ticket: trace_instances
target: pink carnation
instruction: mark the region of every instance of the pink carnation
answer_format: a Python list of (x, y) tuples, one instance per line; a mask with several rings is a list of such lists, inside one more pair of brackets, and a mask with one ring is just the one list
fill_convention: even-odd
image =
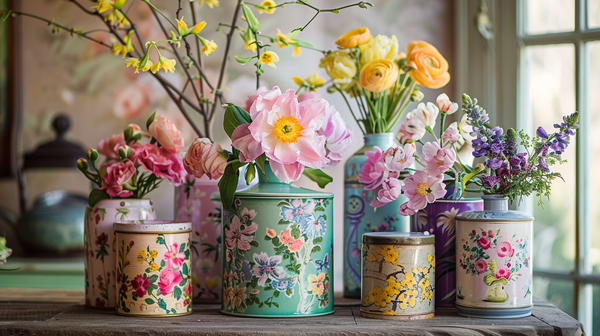
[(112, 159), (119, 159), (120, 157), (118, 151), (118, 147), (126, 144), (123, 133), (119, 133), (121, 134), (116, 134), (106, 139), (102, 140), (98, 143), (97, 149), (98, 153)]
[(504, 278), (507, 280), (509, 280), (510, 276), (510, 271), (508, 267), (506, 266), (502, 266), (504, 267), (499, 267), (495, 270), (494, 274), (497, 279)]
[(182, 281), (182, 277), (177, 272), (172, 270), (171, 268), (166, 267), (159, 273), (158, 284), (159, 289), (162, 296), (167, 295), (173, 292), (175, 286), (176, 286)]
[(425, 171), (418, 171), (413, 175), (408, 177), (404, 180), (405, 184), (404, 188), (403, 188), (405, 196), (409, 199), (407, 206), (414, 210), (419, 210), (425, 208), (428, 203), (432, 203), (437, 199), (442, 197), (446, 194), (445, 185), (442, 178), (428, 175)]
[(390, 179), (385, 179), (378, 190), (377, 194), (376, 199), (371, 202), (370, 205), (376, 208), (396, 200), (402, 192), (402, 182), (395, 178)]
[(378, 146), (373, 147), (374, 152), (368, 151), (364, 153), (368, 159), (361, 167), (361, 171), (358, 173), (357, 177), (360, 183), (367, 184), (364, 188), (366, 190), (371, 190), (375, 189), (380, 186), (383, 181), (386, 170), (385, 166), (382, 160), (382, 153)]
[(441, 148), (437, 142), (427, 142), (423, 147), (423, 160), (426, 164), (425, 170), (429, 175), (434, 176), (439, 176), (449, 169), (454, 163), (456, 159), (456, 154), (453, 149)]
[(498, 243), (497, 249), (497, 253), (500, 258), (503, 258), (509, 256), (513, 256), (514, 254), (514, 250), (510, 244), (509, 242), (505, 241)]
[(475, 262), (475, 267), (478, 273), (483, 273), (487, 271), (488, 267), (487, 263), (484, 259), (480, 259)]
[(143, 166), (148, 171), (160, 178), (165, 178), (169, 180), (169, 182), (175, 186), (181, 185), (186, 173), (182, 161), (178, 158), (176, 154), (168, 151), (163, 147), (158, 147), (152, 144), (145, 144), (141, 145), (137, 144), (132, 144), (131, 149), (132, 153), (131, 155), (132, 159), (135, 163)]
[(133, 196), (133, 192), (123, 188), (123, 184), (127, 183), (132, 178), (136, 171), (134, 164), (130, 160), (126, 159), (125, 160), (108, 163), (102, 163), (100, 170), (106, 169), (106, 173), (102, 177), (102, 184), (99, 189), (104, 190), (112, 197), (126, 198)]

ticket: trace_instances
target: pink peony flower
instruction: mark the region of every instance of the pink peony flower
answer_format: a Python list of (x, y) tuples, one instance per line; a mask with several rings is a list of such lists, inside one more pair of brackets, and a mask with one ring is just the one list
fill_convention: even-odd
[(358, 173), (357, 177), (360, 183), (366, 184), (364, 189), (369, 190), (375, 189), (380, 186), (383, 181), (386, 170), (385, 166), (382, 160), (382, 153), (378, 146), (373, 147), (374, 152), (367, 151), (365, 154), (368, 158), (366, 162), (361, 166), (361, 172)]
[[(325, 100), (310, 100), (299, 104), (293, 90), (288, 90), (277, 98), (270, 109), (264, 108), (254, 117), (249, 129), (255, 140), (260, 142), (263, 149), (270, 161), (274, 161), (283, 165), (300, 163), (305, 166), (319, 169), (324, 167), (327, 162), (325, 147), (326, 136), (316, 134), (325, 121), (327, 104)], [(259, 101), (260, 95), (251, 109), (251, 113)], [(279, 88), (275, 87), (272, 91), (262, 94), (267, 95)], [(266, 105), (261, 102), (261, 106)]]
[(480, 259), (475, 262), (475, 267), (478, 273), (483, 273), (487, 271), (488, 267), (487, 263), (484, 259)]
[(135, 163), (144, 167), (148, 171), (160, 178), (167, 178), (172, 185), (177, 186), (181, 185), (185, 177), (186, 173), (182, 161), (178, 158), (176, 154), (168, 151), (163, 147), (158, 147), (152, 144), (145, 144), (141, 145), (137, 144), (132, 144), (131, 149), (132, 154), (130, 156)]
[(251, 162), (264, 153), (264, 151), (261, 146), (260, 142), (256, 141), (252, 135), (249, 129), (250, 123), (246, 123), (236, 127), (232, 134), (231, 141), (232, 139), (232, 146), (240, 151), (239, 160), (242, 162)]
[(436, 102), (440, 112), (446, 113), (446, 114), (450, 115), (454, 113), (458, 110), (459, 107), (457, 103), (455, 103), (451, 102), (448, 96), (444, 93), (442, 93), (437, 97)]
[(222, 150), (222, 148), (218, 142), (211, 143), (209, 139), (205, 138), (197, 138), (190, 146), (184, 157), (183, 164), (186, 171), (198, 178), (202, 177), (205, 173), (209, 179), (218, 179), (223, 175), (227, 162), (218, 152)]
[[(143, 278), (141, 274), (139, 274), (132, 280), (131, 281), (132, 288), (134, 289), (138, 298), (141, 298), (147, 294), (147, 289), (149, 286), (149, 279), (147, 278)], [(127, 287), (124, 283), (122, 287), (125, 286), (125, 292)], [(121, 290), (123, 291), (123, 287)]]
[(456, 127), (456, 122), (453, 122), (443, 133), (441, 138), (445, 139), (451, 143), (455, 143), (459, 142), (462, 138), (459, 131)]
[(395, 178), (390, 179), (385, 179), (378, 190), (377, 194), (376, 199), (369, 204), (375, 208), (381, 207), (386, 204), (396, 200), (402, 192), (402, 182)]
[[(282, 95), (281, 90), (276, 85), (272, 90), (268, 91), (265, 87), (264, 89), (259, 88), (249, 99), (253, 99), (253, 102), (247, 111), (250, 115), (252, 120), (260, 113), (264, 111), (270, 111), (273, 107), (278, 98)], [(258, 95), (254, 98), (250, 98), (255, 96), (253, 95)]]
[(104, 190), (112, 197), (126, 198), (133, 196), (133, 192), (129, 190), (124, 189), (123, 186), (126, 183), (132, 178), (136, 171), (136, 169), (132, 161), (125, 159), (126, 160), (109, 163), (106, 162), (102, 164), (100, 168), (101, 170), (106, 169), (106, 173), (102, 177), (102, 184), (99, 188), (100, 190)]
[(408, 207), (408, 202), (406, 202), (402, 204), (399, 209), (399, 214), (403, 216), (409, 216), (414, 215), (418, 212)]
[(237, 248), (241, 250), (246, 251), (250, 249), (250, 243), (253, 239), (252, 234), (256, 232), (258, 225), (255, 223), (253, 223), (242, 230), (240, 220), (238, 216), (234, 215), (231, 221), (230, 227), (225, 229), (226, 244), (228, 249), (234, 249), (237, 245)]
[(326, 108), (326, 117), (322, 127), (318, 133), (326, 137), (326, 153), (327, 163), (323, 168), (334, 168), (343, 158), (342, 154), (351, 146), (354, 138), (352, 128), (348, 126), (338, 111), (332, 106), (330, 106), (325, 100)]
[(314, 99), (318, 99), (318, 95), (316, 91), (310, 91), (303, 94), (302, 94), (298, 97), (298, 101), (301, 102), (308, 100)]
[(262, 86), (261, 87), (257, 89), (254, 93), (246, 98), (244, 109), (245, 111), (250, 112), (250, 110), (253, 104), (259, 96), (261, 94), (268, 91), (266, 87)]
[(285, 183), (290, 183), (298, 179), (302, 174), (305, 166), (299, 163), (287, 164), (282, 164), (275, 161), (270, 161), (270, 166), (275, 176)]
[(179, 252), (179, 244), (175, 242), (171, 245), (171, 246), (169, 250), (165, 252), (163, 257), (165, 261), (167, 266), (166, 267), (178, 269), (181, 268), (185, 260), (185, 253), (183, 252)]
[(456, 154), (453, 149), (444, 148), (440, 148), (440, 145), (436, 142), (427, 142), (423, 147), (423, 160), (426, 164), (425, 170), (429, 175), (434, 176), (440, 176), (451, 167), (456, 159)]
[(442, 178), (427, 175), (426, 171), (418, 171), (413, 175), (408, 177), (404, 180), (405, 184), (403, 188), (405, 196), (409, 199), (408, 203), (408, 207), (414, 210), (419, 210), (425, 208), (426, 205), (433, 202), (437, 199), (442, 197), (446, 194), (445, 185)]
[(488, 237), (484, 236), (481, 236), (477, 241), (478, 245), (485, 250), (487, 250), (489, 247), (490, 249), (491, 241)]
[(495, 270), (494, 274), (497, 279), (504, 278), (507, 280), (509, 280), (510, 276), (510, 271), (508, 267), (504, 266), (503, 267), (499, 267)]
[(388, 170), (393, 171), (399, 172), (412, 165), (415, 159), (414, 156), (416, 149), (414, 144), (405, 144), (404, 146), (400, 146), (391, 148), (383, 152), (382, 160), (384, 161), (385, 166)]
[(503, 258), (509, 256), (513, 256), (514, 254), (514, 250), (511, 246), (509, 242), (505, 241), (498, 243), (497, 249), (497, 253), (500, 258)]
[(178, 285), (182, 281), (182, 277), (177, 272), (172, 270), (171, 268), (166, 267), (159, 273), (158, 283), (160, 294), (164, 296), (173, 292), (174, 287)]
[(183, 138), (181, 134), (177, 129), (175, 125), (170, 122), (165, 116), (159, 115), (154, 120), (148, 128), (149, 131), (153, 138), (164, 148), (171, 153), (176, 153), (180, 151), (184, 146), (184, 142)]
[(107, 157), (107, 158), (118, 159), (120, 158), (118, 151), (118, 147), (126, 144), (123, 133), (119, 133), (121, 134), (116, 134), (106, 139), (102, 140), (98, 143), (97, 149), (98, 153), (103, 155)]

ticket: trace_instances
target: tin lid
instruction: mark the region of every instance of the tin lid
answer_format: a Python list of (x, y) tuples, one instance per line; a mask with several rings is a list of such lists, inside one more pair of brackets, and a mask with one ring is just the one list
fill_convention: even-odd
[(496, 210), (494, 211), (484, 210), (482, 211), (469, 211), (463, 212), (459, 214), (455, 217), (455, 220), (466, 221), (475, 221), (498, 222), (515, 222), (532, 221), (535, 219), (530, 215), (524, 212), (509, 210)]
[(178, 233), (191, 232), (191, 222), (182, 222), (159, 220), (133, 220), (129, 221), (119, 221), (114, 223), (114, 232), (128, 232), (151, 233)]
[(431, 244), (435, 242), (435, 236), (426, 232), (376, 232), (372, 233), (367, 233), (363, 234), (362, 239), (363, 243), (370, 244), (383, 244), (412, 245)]

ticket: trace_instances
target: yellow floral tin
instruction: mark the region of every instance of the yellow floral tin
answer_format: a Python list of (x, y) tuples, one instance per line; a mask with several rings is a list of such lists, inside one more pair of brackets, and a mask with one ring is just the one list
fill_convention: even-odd
[(117, 259), (116, 273), (117, 283), (116, 312), (120, 315), (152, 317), (175, 316), (184, 315), (192, 313), (192, 300), (190, 248), (190, 241), (191, 223), (187, 222), (158, 221), (152, 220), (143, 221), (116, 222), (114, 226), (116, 237)]
[(361, 291), (362, 295), (361, 308), (361, 316), (370, 318), (383, 319), (424, 319), (433, 317), (435, 313), (435, 299), (434, 295), (435, 285), (435, 240), (434, 235), (421, 233), (378, 232), (362, 234), (362, 278)]

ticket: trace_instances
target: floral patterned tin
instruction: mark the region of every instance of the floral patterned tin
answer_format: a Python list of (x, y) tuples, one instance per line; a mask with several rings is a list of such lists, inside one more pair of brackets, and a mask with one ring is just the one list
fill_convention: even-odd
[(508, 210), (507, 198), (496, 195), (483, 195), (485, 211), (470, 211), (459, 214), (456, 218), (457, 222), (456, 245), (457, 293), (456, 303), (458, 315), (487, 318), (513, 318), (529, 316), (533, 305), (532, 298), (532, 275), (531, 258), (533, 230), (533, 217), (523, 212)]
[(223, 213), (223, 298), (221, 312), (231, 315), (263, 317), (298, 317), (323, 315), (333, 313), (333, 260), (332, 256), (333, 234), (333, 195), (290, 186), (278, 180), (266, 163), (265, 168), (268, 178), (259, 172), (259, 182), (255, 187), (236, 193), (233, 206)]
[(219, 197), (218, 180), (210, 180), (206, 177), (198, 178), (189, 175), (187, 181), (181, 186), (175, 188), (175, 221), (192, 221), (191, 245), (190, 247), (194, 262), (192, 266), (192, 285), (194, 302), (203, 303), (219, 303), (221, 298), (221, 285), (222, 265), (220, 249), (221, 237), (221, 206), (220, 201), (214, 199)]
[(118, 254), (116, 271), (117, 283), (116, 311), (119, 315), (152, 317), (175, 316), (184, 315), (192, 313), (192, 301), (190, 239), (191, 223), (168, 221), (130, 221), (114, 223), (114, 228), (116, 236)]
[(87, 207), (85, 217), (84, 249), (85, 253), (85, 306), (93, 308), (114, 308), (116, 304), (115, 267), (116, 253), (115, 238), (113, 227), (114, 221), (139, 220), (150, 220), (155, 218), (155, 214), (151, 199), (115, 199), (113, 200), (102, 200), (93, 207)]
[(394, 320), (423, 319), (432, 318), (435, 314), (435, 237), (426, 233), (412, 233), (379, 232), (363, 234), (362, 239), (362, 298), (360, 310), (363, 317)]

